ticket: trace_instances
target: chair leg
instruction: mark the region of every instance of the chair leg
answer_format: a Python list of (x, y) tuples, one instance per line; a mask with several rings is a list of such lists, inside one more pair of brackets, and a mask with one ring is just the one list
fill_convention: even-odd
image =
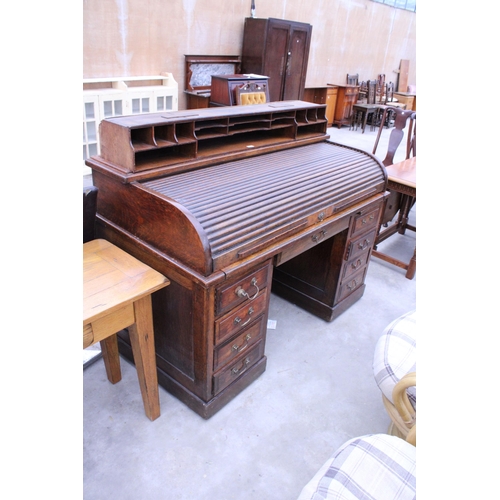
[(100, 342), (102, 355), (108, 379), (112, 384), (115, 384), (121, 380), (121, 373), (118, 346), (117, 335), (113, 334)]
[(160, 416), (159, 394), (158, 389), (154, 340), (154, 334), (152, 316), (151, 297), (150, 295), (138, 300), (134, 304), (135, 319), (136, 323), (129, 328), (129, 332), (133, 355), (146, 414), (150, 420), (154, 420)]

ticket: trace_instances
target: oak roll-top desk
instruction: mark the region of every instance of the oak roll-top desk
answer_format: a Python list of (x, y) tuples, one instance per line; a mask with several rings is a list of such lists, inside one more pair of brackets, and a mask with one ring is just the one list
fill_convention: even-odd
[[(171, 285), (152, 295), (158, 383), (204, 418), (209, 418), (266, 370), (265, 344), (269, 299), (272, 291), (329, 322), (363, 296), (365, 277), (386, 193), (387, 175), (384, 167), (373, 155), (327, 141), (325, 106), (299, 101), (282, 101), (259, 105), (210, 108), (105, 119), (100, 126), (101, 154), (86, 161), (93, 170), (93, 183), (99, 188), (97, 233), (169, 278)], [(133, 360), (126, 330), (119, 335), (121, 353)]]

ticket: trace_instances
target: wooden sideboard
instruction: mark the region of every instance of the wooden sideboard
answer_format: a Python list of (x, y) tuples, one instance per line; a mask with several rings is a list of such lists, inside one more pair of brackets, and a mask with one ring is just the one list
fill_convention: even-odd
[(333, 124), (338, 126), (339, 129), (343, 125), (351, 125), (351, 118), (353, 110), (353, 106), (357, 101), (359, 93), (359, 86), (355, 85), (335, 85), (337, 88), (337, 98)]
[[(99, 188), (97, 234), (131, 254), (170, 279), (170, 285), (152, 295), (158, 378), (159, 384), (204, 418), (209, 418), (264, 372), (267, 361), (265, 346), (269, 301), (271, 290), (325, 320), (330, 322), (363, 296), (370, 257), (386, 195), (387, 176), (383, 165), (371, 154), (327, 141), (325, 106), (299, 101), (283, 101), (249, 106), (228, 106), (103, 120), (100, 128), (102, 154), (86, 161), (93, 171), (94, 184)], [(132, 362), (133, 358), (127, 331), (119, 333), (120, 351)]]

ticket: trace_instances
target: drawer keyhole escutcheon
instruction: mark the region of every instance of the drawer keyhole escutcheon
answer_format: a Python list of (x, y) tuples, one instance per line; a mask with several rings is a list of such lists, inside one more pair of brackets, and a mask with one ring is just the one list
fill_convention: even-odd
[(252, 300), (256, 298), (259, 292), (259, 288), (257, 284), (257, 280), (258, 279), (254, 278), (251, 281), (251, 285), (255, 287), (256, 291), (254, 295), (250, 296), (242, 287), (238, 287), (235, 291), (236, 295), (238, 295), (238, 297), (244, 297), (250, 299), (248, 300)]

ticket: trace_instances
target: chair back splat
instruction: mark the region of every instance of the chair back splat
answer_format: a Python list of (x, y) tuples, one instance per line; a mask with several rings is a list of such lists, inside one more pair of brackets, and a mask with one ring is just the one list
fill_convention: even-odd
[(367, 104), (376, 104), (377, 81), (375, 80), (371, 81), (367, 81)]
[(404, 136), (404, 130), (409, 120), (410, 123), (408, 134), (408, 138), (406, 154), (406, 159), (416, 155), (416, 113), (413, 111), (389, 106), (384, 109), (379, 128), (373, 151), (375, 155), (387, 114), (390, 112), (395, 116), (394, 128), (391, 132), (386, 156), (382, 163), (386, 166), (393, 165), (395, 154)]

